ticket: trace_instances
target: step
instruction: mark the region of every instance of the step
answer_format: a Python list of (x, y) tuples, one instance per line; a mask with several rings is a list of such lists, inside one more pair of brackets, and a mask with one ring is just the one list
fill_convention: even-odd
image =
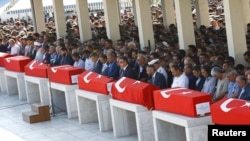
[(32, 111), (23, 112), (22, 114), (23, 116), (23, 120), (30, 123), (34, 123), (39, 122), (46, 121), (50, 120), (51, 116), (50, 118), (50, 109), (49, 105), (47, 105), (39, 103), (32, 103), (31, 105), (31, 109)]
[(29, 117), (34, 117), (38, 115), (38, 113), (31, 111), (26, 111), (28, 112), (23, 112), (22, 114), (23, 120), (27, 122), (31, 123), (35, 122)]
[(31, 106), (31, 110), (35, 112), (39, 113), (39, 109), (46, 108), (50, 106), (45, 104), (39, 103), (32, 103)]

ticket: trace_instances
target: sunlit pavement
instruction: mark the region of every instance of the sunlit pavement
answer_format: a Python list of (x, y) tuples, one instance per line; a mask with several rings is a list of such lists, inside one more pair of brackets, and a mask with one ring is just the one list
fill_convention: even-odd
[(9, 95), (0, 93), (0, 141), (137, 141), (137, 135), (130, 136), (128, 137), (114, 138), (113, 131), (103, 132), (99, 131), (98, 123), (94, 123), (82, 124), (79, 123), (78, 118), (74, 119), (68, 119), (66, 113), (60, 113), (52, 116), (50, 121), (35, 123), (31, 124), (23, 121), (22, 116), (22, 112), (29, 111), (31, 110), (30, 105), (25, 101), (21, 101), (18, 99), (18, 95)]

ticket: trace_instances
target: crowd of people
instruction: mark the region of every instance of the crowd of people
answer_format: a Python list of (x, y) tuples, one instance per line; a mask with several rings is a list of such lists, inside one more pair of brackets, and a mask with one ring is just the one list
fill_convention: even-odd
[[(250, 69), (242, 64), (235, 64), (234, 58), (228, 55), (226, 32), (222, 9), (215, 5), (210, 5), (210, 13), (214, 13), (214, 17), (211, 18), (211, 26), (202, 25), (197, 28), (195, 20), (196, 16), (193, 14), (196, 44), (189, 45), (186, 50), (180, 49), (178, 42), (178, 32), (175, 22), (167, 27), (163, 25), (162, 9), (160, 5), (151, 5), (151, 11), (153, 30), (156, 44), (154, 48), (148, 46), (142, 47), (139, 43), (139, 32), (134, 20), (132, 12), (126, 10), (121, 17), (120, 31), (121, 39), (114, 41), (106, 36), (104, 13), (90, 14), (90, 21), (93, 39), (84, 42), (80, 42), (77, 15), (66, 16), (67, 36), (59, 38), (56, 37), (54, 21), (52, 17), (46, 25), (46, 30), (39, 33), (33, 31), (32, 20), (15, 20), (11, 19), (6, 22), (2, 23), (0, 35), (0, 52), (6, 52), (12, 55), (21, 55), (26, 56), (50, 66), (66, 65), (70, 65), (101, 74), (116, 80), (122, 77), (127, 77), (155, 85), (161, 89), (177, 87), (183, 87), (203, 92), (212, 96), (213, 103), (225, 97), (229, 97), (250, 100)], [(250, 51), (246, 47), (246, 51), (243, 55), (247, 63), (250, 63)], [(248, 31), (250, 31), (250, 24), (248, 24)]]

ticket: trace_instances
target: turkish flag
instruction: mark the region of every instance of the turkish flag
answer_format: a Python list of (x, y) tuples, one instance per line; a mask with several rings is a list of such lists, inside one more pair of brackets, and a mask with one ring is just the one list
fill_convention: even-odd
[(24, 67), (31, 61), (33, 60), (28, 57), (22, 56), (15, 56), (13, 57), (9, 57), (5, 58), (5, 66), (6, 70), (20, 72), (24, 72)]
[(91, 71), (86, 70), (78, 76), (78, 81), (79, 89), (83, 89), (84, 90), (96, 92), (102, 94), (108, 95), (109, 94), (108, 89), (108, 83), (110, 83), (114, 80), (112, 79), (107, 77)]
[(59, 66), (51, 67), (48, 69), (48, 76), (51, 82), (54, 82), (64, 84), (70, 85), (78, 83), (77, 81), (78, 75), (79, 75), (84, 71), (80, 68), (71, 66), (72, 65), (63, 65)]
[(239, 99), (231, 98), (225, 98), (221, 100), (216, 102), (211, 105), (211, 114), (212, 122), (216, 124), (227, 125), (250, 125), (250, 101), (243, 100)]
[(0, 52), (0, 67), (5, 67), (5, 58), (9, 57), (13, 56), (12, 55), (8, 53), (4, 53)]
[(170, 112), (183, 115), (188, 116), (194, 117), (206, 115), (210, 113), (210, 106), (212, 102), (212, 98), (211, 95), (197, 91), (185, 88), (181, 88), (177, 87), (179, 88), (171, 88), (160, 90), (154, 91), (154, 99), (155, 109), (163, 111)]
[(42, 63), (35, 60), (32, 61), (26, 65), (24, 69), (25, 69), (25, 75), (33, 76), (38, 77), (47, 78), (48, 76), (47, 70), (48, 66), (47, 65)]
[(129, 102), (142, 105), (148, 108), (149, 109), (154, 109), (153, 98), (153, 92), (154, 90), (158, 90), (159, 88), (155, 86), (148, 83), (143, 82), (132, 79), (125, 77), (121, 77), (117, 82), (113, 83), (111, 90), (112, 92), (112, 97), (115, 99), (127, 102)]

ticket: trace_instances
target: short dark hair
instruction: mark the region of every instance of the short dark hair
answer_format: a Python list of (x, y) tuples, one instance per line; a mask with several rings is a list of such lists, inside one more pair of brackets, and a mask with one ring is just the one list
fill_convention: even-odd
[(98, 57), (98, 54), (96, 53), (91, 53), (90, 57)]
[(246, 67), (242, 64), (237, 64), (235, 67), (235, 68), (237, 71), (242, 70), (246, 69), (244, 68)]
[(122, 56), (118, 58), (120, 59), (118, 60), (122, 60), (126, 62), (127, 64), (128, 62), (128, 58), (126, 56)]
[(205, 65), (200, 68), (203, 69), (210, 75), (212, 74), (210, 74), (211, 70), (211, 67), (209, 65)]
[(86, 53), (84, 54), (89, 54), (92, 53), (88, 50), (85, 50), (84, 49), (83, 54)]
[(231, 56), (229, 56), (225, 59), (233, 63), (234, 66), (235, 63), (235, 59)]
[(111, 56), (115, 58), (117, 57), (117, 56), (116, 52), (113, 51), (109, 53), (108, 52), (107, 56)]
[(62, 47), (61, 50), (63, 51), (67, 51), (69, 50), (65, 47)]
[(242, 80), (246, 82), (247, 80), (247, 78), (243, 75), (238, 75), (240, 76), (236, 76), (241, 80)]
[(75, 51), (72, 55), (72, 57), (80, 58), (80, 55), (76, 52)]
[(246, 51), (243, 55), (245, 56), (249, 56), (250, 58), (250, 51)]
[(106, 41), (111, 44), (113, 44), (113, 41), (111, 39), (107, 39)]
[(188, 45), (188, 48), (192, 50), (193, 53), (196, 53), (197, 51), (197, 50), (196, 46), (191, 44), (192, 45)]
[(174, 69), (177, 70), (182, 71), (182, 68), (175, 62), (169, 67)]
[(107, 60), (107, 56), (104, 54), (100, 55), (100, 58), (102, 58), (106, 60)]
[(147, 68), (152, 68), (155, 72), (156, 70), (156, 69), (154, 65), (147, 65)]
[(201, 72), (201, 67), (197, 65), (195, 66), (194, 66), (192, 70), (199, 72)]
[(39, 37), (40, 35), (40, 34), (36, 32), (37, 33), (33, 33), (34, 36)]

